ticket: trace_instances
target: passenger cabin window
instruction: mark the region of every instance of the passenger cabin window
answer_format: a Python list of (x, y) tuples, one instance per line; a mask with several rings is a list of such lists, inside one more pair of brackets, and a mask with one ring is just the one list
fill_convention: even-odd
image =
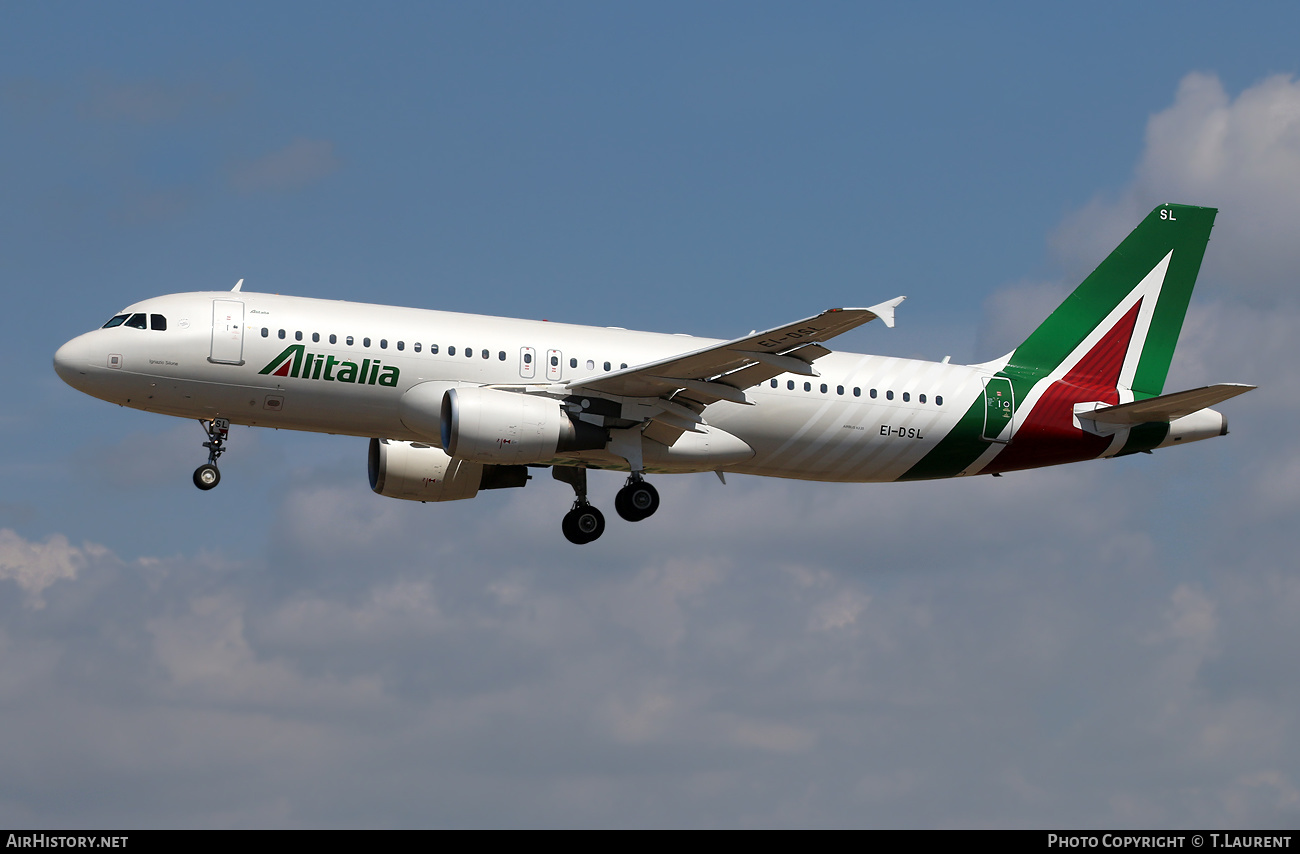
[(570, 367), (576, 369), (578, 365), (578, 360), (575, 358), (570, 358)]
[(354, 342), (354, 337), (349, 335), (345, 340), (347, 346), (353, 346)]
[(531, 353), (525, 353), (523, 360), (525, 364), (531, 364), (533, 358)]
[(125, 322), (125, 326), (132, 328), (143, 329), (147, 329), (146, 316), (142, 313), (136, 313), (131, 315)]
[(397, 351), (404, 351), (405, 346), (404, 342), (399, 340), (396, 345)]
[(905, 402), (910, 402), (910, 393), (906, 392), (902, 392), (902, 400)]
[(371, 347), (371, 340), (368, 336), (363, 339), (363, 346), (367, 348)]
[(150, 317), (150, 329), (158, 331), (165, 331), (167, 328), (167, 322), (165, 316), (158, 314), (152, 314)]
[(499, 351), (498, 357), (500, 361), (505, 361), (506, 359), (506, 352), (504, 351)]
[(892, 390), (886, 390), (886, 400), (893, 400), (894, 394)]
[(435, 344), (431, 344), (429, 347), (429, 352), (431, 355), (435, 355), (439, 353), (439, 345)]
[(611, 369), (611, 363), (607, 361), (603, 363), (603, 367), (604, 371), (610, 371)]
[(853, 387), (853, 396), (857, 397), (861, 397), (861, 391), (860, 387)]
[(380, 339), (379, 345), (381, 349), (387, 349), (387, 339)]
[(104, 324), (102, 328), (113, 328), (122, 325), (127, 319), (129, 315), (123, 314), (112, 317), (108, 322)]
[(456, 348), (454, 345), (448, 347), (447, 352), (449, 356), (456, 356)]
[(264, 326), (261, 330), (261, 337), (265, 338), (269, 337), (269, 329)]
[(414, 352), (418, 353), (421, 352), (421, 343), (417, 342), (413, 344)]
[(490, 359), (490, 351), (484, 348), (481, 353), (481, 357), (485, 360)]
[(303, 333), (300, 331), (295, 331), (295, 341), (303, 341)]
[(943, 400), (942, 396), (935, 396), (935, 405), (939, 406), (943, 406)]
[(311, 334), (313, 343), (319, 343), (320, 339), (320, 334), (315, 332)]
[(329, 334), (329, 343), (333, 345), (337, 343), (337, 338), (336, 334)]
[(278, 336), (281, 340), (286, 338), (286, 332), (284, 329), (280, 329), (279, 331), (278, 329)]

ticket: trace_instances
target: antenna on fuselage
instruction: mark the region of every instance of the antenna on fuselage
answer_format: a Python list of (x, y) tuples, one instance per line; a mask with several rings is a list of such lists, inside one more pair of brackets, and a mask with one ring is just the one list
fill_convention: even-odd
[(232, 289), (232, 292), (240, 292), (243, 284), (244, 280), (245, 279), (241, 278)]

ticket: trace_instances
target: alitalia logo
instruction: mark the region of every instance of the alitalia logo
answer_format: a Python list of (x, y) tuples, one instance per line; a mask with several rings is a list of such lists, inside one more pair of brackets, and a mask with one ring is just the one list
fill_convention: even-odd
[(332, 356), (323, 356), (306, 352), (304, 344), (295, 344), (289, 346), (259, 371), (259, 375), (266, 375), (348, 383), (396, 387), (400, 373), (397, 367), (383, 364), (378, 360), (365, 359), (359, 366), (353, 361), (341, 361)]

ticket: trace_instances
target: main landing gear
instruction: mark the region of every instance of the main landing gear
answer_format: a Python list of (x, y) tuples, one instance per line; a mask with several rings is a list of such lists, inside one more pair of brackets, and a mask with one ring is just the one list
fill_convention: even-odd
[(217, 460), (224, 451), (224, 442), (228, 436), (230, 421), (221, 417), (207, 421), (199, 420), (209, 439), (202, 446), (209, 449), (209, 458), (207, 463), (197, 468), (192, 476), (195, 486), (204, 491), (209, 490), (217, 486), (220, 481), (220, 473), (216, 464)]
[[(586, 544), (600, 537), (605, 528), (605, 519), (600, 510), (590, 504), (587, 498), (587, 469), (582, 467), (552, 466), (552, 476), (556, 479), (570, 484), (575, 492), (575, 501), (571, 509), (562, 519), (562, 530), (566, 538), (574, 544)], [(643, 479), (638, 471), (629, 476), (627, 484), (616, 494), (615, 508), (621, 518), (634, 522), (647, 518), (657, 510), (660, 502), (657, 490)]]
[(552, 475), (556, 479), (570, 484), (575, 492), (575, 501), (571, 509), (562, 519), (562, 530), (566, 538), (574, 544), (584, 544), (594, 541), (603, 533), (605, 526), (604, 515), (587, 501), (587, 469), (582, 467), (552, 466)]
[(615, 508), (619, 516), (630, 522), (640, 521), (654, 514), (660, 503), (658, 492), (652, 485), (645, 481), (639, 472), (633, 472), (626, 484), (617, 494), (615, 500)]

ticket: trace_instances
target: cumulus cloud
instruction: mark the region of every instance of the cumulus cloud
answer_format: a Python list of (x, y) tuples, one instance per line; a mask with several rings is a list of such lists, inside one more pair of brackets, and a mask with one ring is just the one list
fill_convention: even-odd
[[(0, 651), (0, 695), (15, 726), (0, 734), (7, 767), (46, 769), (9, 797), (27, 816), (92, 821), (108, 815), (99, 806), (43, 796), (60, 788), (48, 765), (66, 761), (86, 786), (131, 770), (140, 801), (116, 803), (117, 815), (164, 803), (166, 822), (237, 825), (350, 824), (934, 824), (1079, 823), (1078, 802), (1106, 824), (1284, 823), (1294, 818), (1293, 749), (1284, 738), (1300, 700), (1290, 682), (1243, 688), (1261, 646), (1300, 643), (1290, 614), (1300, 590), (1247, 554), (1221, 573), (1181, 565), (1138, 508), (1159, 500), (1157, 457), (1141, 468), (1117, 462), (989, 479), (891, 487), (815, 485), (737, 477), (724, 489), (706, 477), (661, 478), (662, 512), (637, 526), (614, 520), (605, 538), (579, 551), (554, 526), (565, 487), (545, 481), (461, 504), (415, 505), (373, 497), (349, 475), (307, 474), (283, 496), (282, 533), (264, 564), (219, 569), (189, 555), (123, 566), (93, 586), (84, 572), (42, 588), (49, 613), (87, 634), (28, 618), (6, 621)], [(201, 770), (205, 784), (187, 795), (167, 782)], [(1173, 779), (1200, 792), (1190, 800), (1168, 787)], [(618, 479), (593, 475), (598, 499)], [(313, 517), (324, 540), (308, 548)]]
[(231, 171), (230, 180), (233, 187), (239, 192), (247, 194), (262, 192), (281, 192), (294, 190), (314, 184), (337, 171), (342, 164), (334, 151), (334, 145), (331, 141), (299, 138), (282, 148), (236, 166)]
[(1231, 98), (1216, 75), (1195, 72), (1183, 78), (1172, 105), (1149, 118), (1144, 149), (1130, 185), (1114, 198), (1099, 198), (1066, 220), (1053, 242), (1073, 271), (1088, 271), (1148, 212), (1159, 203), (1174, 202), (1220, 208), (1205, 267), (1216, 293), (1249, 295), (1253, 300), (1294, 298), (1295, 271), (1300, 267), (1300, 243), (1294, 240), (1294, 223), (1300, 220), (1300, 81), (1284, 75), (1269, 77)]
[(76, 578), (79, 570), (85, 566), (88, 557), (96, 557), (105, 553), (101, 546), (90, 545), (80, 548), (72, 546), (64, 535), (54, 535), (42, 543), (28, 541), (9, 529), (0, 529), (0, 578), (14, 581), (27, 594), (26, 601), (29, 607), (40, 609), (46, 605), (41, 595), (43, 591), (60, 580), (71, 580)]

